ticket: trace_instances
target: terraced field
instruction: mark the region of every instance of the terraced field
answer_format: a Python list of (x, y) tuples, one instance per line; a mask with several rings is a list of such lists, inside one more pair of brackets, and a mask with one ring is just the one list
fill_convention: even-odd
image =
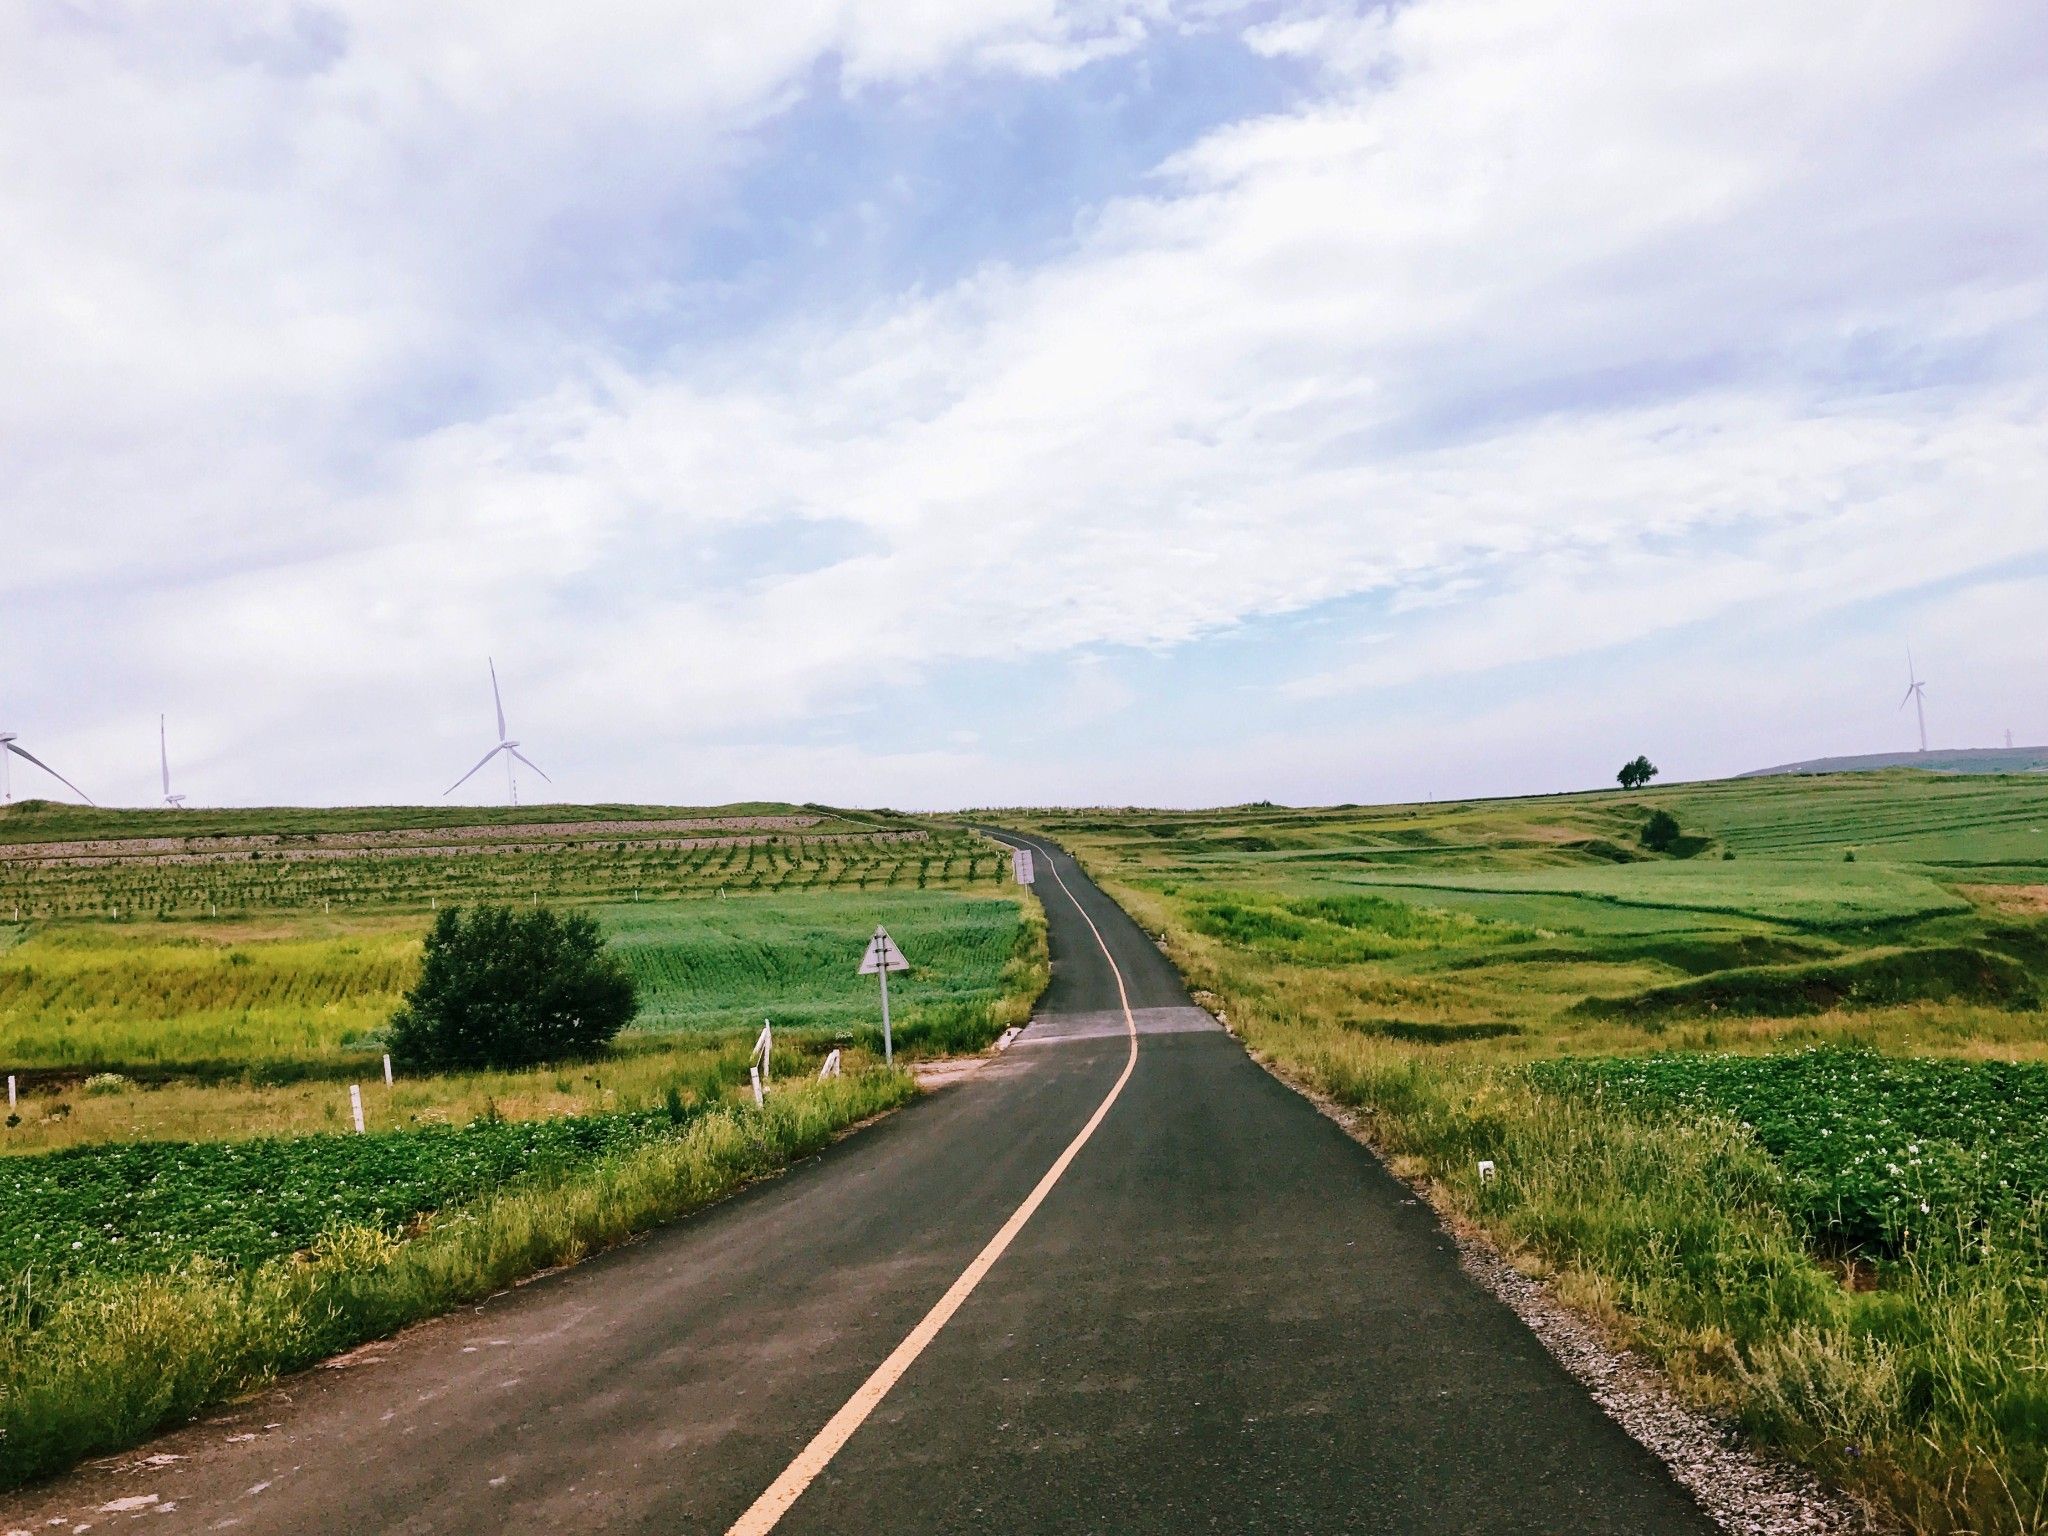
[(641, 807), (537, 807), (489, 816), (398, 809), (384, 824), (366, 823), (362, 812), (103, 812), (28, 802), (0, 813), (0, 919), (22, 921), (88, 917), (115, 920), (244, 917), (260, 913), (411, 911), (460, 901), (644, 899), (720, 890), (731, 892), (959, 888), (999, 878), (1002, 855), (984, 840), (899, 817), (791, 806), (745, 805), (684, 812)]

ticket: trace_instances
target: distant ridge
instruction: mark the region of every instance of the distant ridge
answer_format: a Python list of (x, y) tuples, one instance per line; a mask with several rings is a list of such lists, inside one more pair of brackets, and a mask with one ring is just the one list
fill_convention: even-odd
[(1970, 774), (2048, 772), (2048, 746), (1988, 748), (1889, 753), (1823, 758), (1745, 772), (1735, 777), (1744, 778), (1783, 775), (1825, 774), (1907, 768), (1933, 772)]

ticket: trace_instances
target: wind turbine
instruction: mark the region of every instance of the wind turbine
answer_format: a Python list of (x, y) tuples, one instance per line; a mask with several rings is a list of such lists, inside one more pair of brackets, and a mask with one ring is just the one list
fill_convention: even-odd
[(10, 755), (17, 756), (42, 769), (70, 789), (89, 805), (96, 803), (67, 779), (18, 744), (16, 733), (0, 730), (0, 803), (11, 803), (11, 779), (8, 760)]
[(1899, 707), (1902, 711), (1908, 702), (1915, 704), (1919, 736), (1919, 751), (1925, 753), (1928, 749), (1924, 709), (1924, 682), (1918, 679), (1911, 652), (1909, 647), (1909, 686)]
[(509, 737), (493, 661), (486, 659), (490, 668), (499, 739), (497, 744), (466, 773), (444, 792), (444, 797), (485, 766), (495, 756), (501, 753), (506, 755), (506, 765), (511, 803), (516, 806), (518, 802), (517, 783), (513, 760), (524, 763), (548, 782), (552, 782), (544, 771), (518, 751), (519, 742)]
[(160, 713), (160, 757), (162, 780), (163, 802), (166, 806), (181, 810), (187, 797), (182, 794), (175, 794), (171, 791), (165, 731), (165, 717)]

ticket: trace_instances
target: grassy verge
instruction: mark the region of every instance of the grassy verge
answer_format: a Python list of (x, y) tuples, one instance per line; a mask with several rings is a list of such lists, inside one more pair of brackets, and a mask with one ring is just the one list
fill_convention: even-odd
[(331, 1227), (309, 1250), (242, 1270), (203, 1260), (171, 1274), (86, 1279), (41, 1296), (28, 1272), (17, 1273), (0, 1301), (0, 1486), (13, 1486), (62, 1469), (89, 1455), (123, 1447), (285, 1372), (491, 1293), (539, 1269), (576, 1260), (639, 1231), (691, 1211), (821, 1148), (846, 1125), (905, 1102), (915, 1091), (904, 1073), (874, 1073), (783, 1089), (762, 1111), (728, 1106), (707, 1112), (679, 1133), (570, 1169), (529, 1177), (495, 1195), (432, 1218), (406, 1241), (367, 1225)]

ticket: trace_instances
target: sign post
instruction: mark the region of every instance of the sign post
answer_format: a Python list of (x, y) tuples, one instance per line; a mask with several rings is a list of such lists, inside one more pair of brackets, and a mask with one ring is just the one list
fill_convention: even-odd
[(360, 1086), (351, 1084), (349, 1092), (354, 1129), (357, 1134), (365, 1133), (365, 1123)]
[(1033, 854), (1031, 849), (1023, 847), (1013, 848), (1013, 867), (1016, 883), (1023, 886), (1033, 885), (1035, 877)]
[(887, 978), (889, 971), (906, 971), (911, 967), (884, 928), (878, 925), (862, 960), (857, 974), (876, 974), (879, 978), (884, 1031), (885, 1065), (893, 1065), (893, 1044)]

